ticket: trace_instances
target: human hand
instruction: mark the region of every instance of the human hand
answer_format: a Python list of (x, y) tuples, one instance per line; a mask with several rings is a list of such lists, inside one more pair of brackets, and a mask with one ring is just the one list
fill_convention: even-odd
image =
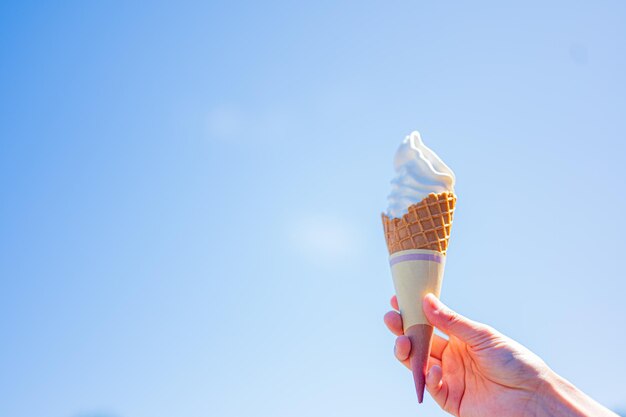
[[(468, 319), (451, 310), (433, 295), (429, 294), (423, 299), (423, 310), (430, 323), (449, 336), (447, 340), (434, 333), (426, 380), (426, 389), (442, 409), (456, 416), (463, 417), (541, 416), (546, 415), (581, 416), (589, 415), (600, 416), (616, 416), (554, 373), (541, 359), (526, 348), (488, 326)], [(395, 355), (405, 366), (409, 367), (408, 359), (411, 347), (409, 338), (403, 335), (402, 318), (398, 311), (389, 311), (384, 318), (386, 325), (396, 336)], [(395, 295), (391, 300), (392, 308), (399, 310)]]

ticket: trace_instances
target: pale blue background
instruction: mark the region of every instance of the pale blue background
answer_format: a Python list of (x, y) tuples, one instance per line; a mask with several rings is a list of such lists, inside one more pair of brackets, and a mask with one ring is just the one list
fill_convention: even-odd
[(442, 298), (462, 313), (495, 326), (540, 354), (552, 367), (604, 404), (617, 409), (626, 407), (624, 236), (626, 232), (626, 133), (626, 5), (622, 2), (382, 2), (135, 2), (4, 2), (0, 7), (0, 411), (2, 417), (339, 416), (442, 416), (430, 398), (418, 408), (409, 375), (392, 357), (393, 338), (381, 323), (392, 290), (379, 214), (385, 208), (394, 151), (406, 133), (420, 128), (424, 139), (457, 172), (459, 201)]

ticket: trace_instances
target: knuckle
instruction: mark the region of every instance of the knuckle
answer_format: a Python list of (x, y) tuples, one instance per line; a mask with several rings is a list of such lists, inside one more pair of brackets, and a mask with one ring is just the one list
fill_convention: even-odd
[(449, 328), (454, 326), (461, 321), (460, 315), (458, 313), (449, 310), (444, 313), (445, 321)]
[(496, 329), (491, 326), (487, 325), (481, 325), (481, 329), (484, 334), (491, 336), (495, 336), (499, 334), (496, 330)]

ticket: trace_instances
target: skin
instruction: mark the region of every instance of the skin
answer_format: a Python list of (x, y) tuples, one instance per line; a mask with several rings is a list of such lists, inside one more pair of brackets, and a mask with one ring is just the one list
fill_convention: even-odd
[[(486, 325), (468, 319), (451, 310), (431, 294), (423, 299), (423, 310), (430, 323), (447, 335), (448, 339), (434, 334), (426, 381), (426, 389), (441, 408), (451, 414), (461, 417), (548, 416), (617, 416), (578, 390), (568, 382), (554, 373), (540, 358), (523, 346)], [(408, 356), (411, 348), (409, 339), (403, 335), (402, 319), (398, 311), (396, 296), (391, 299), (393, 310), (384, 315), (384, 321), (392, 333), (396, 335), (395, 356), (408, 368)]]

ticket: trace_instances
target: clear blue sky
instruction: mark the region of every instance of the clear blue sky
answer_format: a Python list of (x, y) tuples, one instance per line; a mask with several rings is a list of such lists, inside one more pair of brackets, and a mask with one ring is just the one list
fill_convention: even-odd
[(410, 376), (392, 357), (393, 339), (381, 323), (392, 289), (379, 214), (385, 209), (394, 151), (405, 135), (416, 128), (457, 174), (459, 199), (442, 298), (460, 312), (493, 325), (540, 354), (554, 369), (609, 407), (626, 409), (625, 275), (622, 267), (626, 227), (626, 117), (626, 5), (622, 2), (418, 2), (64, 2), (2, 2), (0, 9), (0, 415), (9, 417), (392, 416), (443, 416), (430, 399), (418, 409)]

